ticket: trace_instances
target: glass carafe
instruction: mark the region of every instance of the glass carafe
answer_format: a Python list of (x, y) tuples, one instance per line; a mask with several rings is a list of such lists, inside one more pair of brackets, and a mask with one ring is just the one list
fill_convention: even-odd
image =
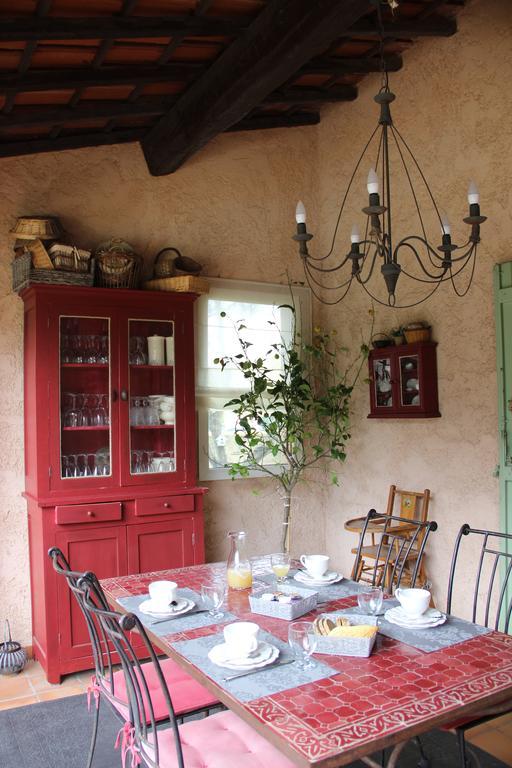
[(227, 562), (227, 584), (232, 589), (241, 590), (250, 588), (252, 585), (252, 578), (251, 565), (246, 550), (246, 534), (243, 530), (238, 532), (229, 532), (228, 537), (230, 541), (230, 550)]

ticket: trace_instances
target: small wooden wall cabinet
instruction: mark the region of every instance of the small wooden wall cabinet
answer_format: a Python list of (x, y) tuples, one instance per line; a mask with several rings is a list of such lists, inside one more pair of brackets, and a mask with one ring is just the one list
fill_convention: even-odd
[(370, 393), (370, 413), (367, 418), (426, 418), (439, 417), (436, 352), (437, 342), (427, 341), (375, 349), (370, 352), (369, 359)]
[[(46, 551), (55, 544), (63, 551), (75, 571), (92, 570), (101, 578), (180, 567), (204, 562), (203, 523), (203, 488), (196, 487), (193, 302), (196, 295), (41, 285), (32, 285), (21, 293), (25, 308), (25, 495), (28, 506), (34, 655), (41, 663), (50, 682), (59, 683), (62, 675), (94, 666), (84, 620), (64, 580), (55, 573)], [(168, 356), (149, 360), (147, 339), (151, 336), (161, 336)]]

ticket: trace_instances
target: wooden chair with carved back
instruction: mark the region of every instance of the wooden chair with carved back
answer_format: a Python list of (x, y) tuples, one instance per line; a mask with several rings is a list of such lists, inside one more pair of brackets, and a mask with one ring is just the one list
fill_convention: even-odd
[[(383, 518), (376, 517), (367, 524), (365, 531), (365, 541), (360, 540), (359, 545), (350, 551), (356, 556), (352, 573), (352, 578), (357, 581), (374, 582), (377, 577), (377, 583), (391, 590), (393, 585), (388, 583), (390, 576), (389, 564), (390, 558), (388, 551), (384, 557), (382, 545), (390, 538), (383, 533)], [(426, 489), (422, 492), (399, 489), (394, 485), (390, 485), (385, 517), (393, 516), (402, 519), (395, 524), (397, 536), (394, 540), (394, 547), (398, 558), (397, 542), (399, 538), (410, 536), (414, 526), (409, 528), (408, 520), (411, 524), (428, 521), (430, 490)], [(424, 533), (420, 532), (419, 538), (415, 541), (402, 573), (402, 585), (412, 584), (412, 574), (416, 567), (417, 553), (421, 547)], [(345, 529), (358, 534), (361, 540), (366, 518), (362, 517), (346, 521)], [(423, 558), (421, 558), (419, 568), (415, 574), (415, 583), (422, 586), (427, 584), (428, 580)]]

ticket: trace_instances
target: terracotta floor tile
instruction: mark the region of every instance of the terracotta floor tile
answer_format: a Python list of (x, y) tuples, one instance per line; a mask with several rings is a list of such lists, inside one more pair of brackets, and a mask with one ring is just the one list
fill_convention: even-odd
[(64, 676), (60, 684), (49, 684), (44, 674), (43, 674), (30, 678), (30, 682), (36, 692), (51, 690), (66, 690), (69, 688), (74, 688), (79, 687), (80, 684), (75, 675), (68, 675)]
[(19, 675), (7, 676), (0, 676), (0, 701), (25, 695), (32, 695), (33, 691), (29, 683), (29, 679), (21, 673)]
[(27, 664), (22, 673), (19, 673), (25, 677), (32, 677), (38, 675), (44, 674), (43, 670), (39, 662), (32, 659), (30, 659)]
[(50, 690), (46, 690), (38, 692), (37, 697), (39, 701), (46, 701), (63, 698), (74, 695), (80, 695), (84, 693), (84, 692), (81, 688), (77, 686), (73, 688), (71, 687), (62, 688), (62, 687), (57, 686)]
[(34, 694), (29, 696), (24, 696), (12, 699), (7, 699), (0, 701), (0, 710), (6, 710), (31, 704), (37, 703), (38, 699)]

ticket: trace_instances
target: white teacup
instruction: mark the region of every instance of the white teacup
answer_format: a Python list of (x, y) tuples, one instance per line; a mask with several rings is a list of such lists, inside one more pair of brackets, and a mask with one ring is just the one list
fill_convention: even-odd
[(330, 558), (324, 555), (302, 555), (299, 560), (313, 578), (321, 578), (328, 570)]
[(258, 635), (259, 627), (256, 623), (250, 622), (236, 622), (228, 625), (224, 629), (224, 638), (228, 651), (230, 657), (246, 657), (258, 649)]
[(176, 599), (177, 591), (177, 582), (161, 580), (149, 583), (149, 594), (155, 609), (161, 608), (165, 610), (172, 601)]
[(416, 588), (397, 588), (394, 594), (400, 603), (405, 613), (415, 619), (425, 613), (429, 606), (431, 598), (431, 594), (428, 590)]

